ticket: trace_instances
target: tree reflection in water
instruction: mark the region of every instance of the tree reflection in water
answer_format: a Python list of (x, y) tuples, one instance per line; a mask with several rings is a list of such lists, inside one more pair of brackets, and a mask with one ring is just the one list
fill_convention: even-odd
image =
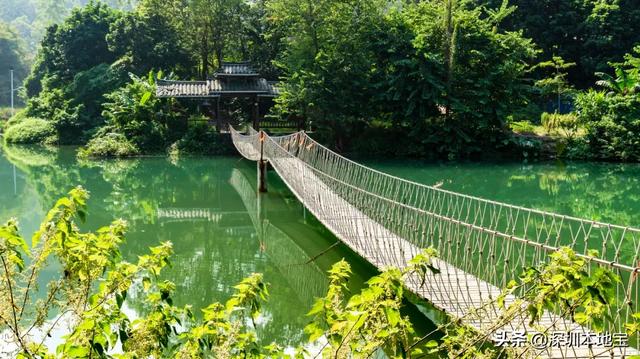
[[(302, 210), (298, 201), (292, 201), (283, 184), (273, 181), (272, 193), (262, 196), (260, 206), (251, 178), (255, 177), (255, 169), (251, 164), (232, 158), (188, 158), (172, 162), (164, 158), (78, 162), (73, 148), (16, 147), (5, 145), (0, 161), (0, 212), (6, 218), (18, 214), (24, 233), (33, 233), (48, 208), (71, 187), (80, 184), (90, 191), (88, 222), (82, 225), (85, 229), (95, 229), (117, 218), (125, 218), (129, 223), (128, 240), (122, 248), (123, 256), (132, 261), (149, 247), (168, 240), (174, 243), (175, 254), (172, 258), (172, 266), (164, 274), (165, 279), (175, 282), (178, 288), (174, 299), (178, 305), (192, 305), (195, 312), (215, 301), (225, 301), (233, 291), (233, 286), (253, 272), (262, 272), (271, 286), (271, 296), (260, 321), (259, 336), (266, 342), (276, 341), (293, 346), (299, 345), (304, 339), (303, 329), (309, 319), (305, 316), (315, 297), (323, 295), (326, 288), (325, 269), (346, 254), (338, 252), (324, 256), (317, 261), (305, 264), (311, 256), (330, 246), (336, 240), (317, 223), (305, 224)], [(127, 306), (137, 311), (145, 311), (134, 298), (143, 294), (140, 288), (133, 291)], [(355, 276), (353, 282), (356, 287), (372, 272), (362, 264), (362, 277)], [(18, 174), (17, 192), (13, 192), (13, 164)], [(47, 270), (53, 276), (57, 268), (52, 267)]]

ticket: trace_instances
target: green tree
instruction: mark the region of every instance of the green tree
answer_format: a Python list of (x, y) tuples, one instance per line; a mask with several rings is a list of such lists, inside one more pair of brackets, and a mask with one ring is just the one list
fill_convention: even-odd
[(110, 26), (120, 15), (103, 3), (97, 2), (90, 2), (87, 6), (73, 11), (70, 17), (65, 20), (61, 25), (54, 25), (48, 28), (30, 76), (26, 82), (27, 93), (29, 97), (37, 96), (43, 88), (61, 88), (70, 82), (76, 74), (103, 63), (112, 64), (116, 59), (115, 54), (109, 50), (106, 39)]
[[(542, 59), (559, 56), (569, 62), (577, 63), (568, 73), (568, 81), (578, 88), (589, 88), (595, 80), (594, 72), (607, 72), (610, 62), (616, 62), (636, 44), (640, 41), (640, 11), (637, 0), (610, 0), (594, 1), (572, 0), (542, 0), (538, 1), (518, 0), (511, 0), (512, 5), (516, 6), (517, 10), (512, 17), (507, 18), (504, 23), (507, 29), (518, 31), (522, 30), (525, 36), (532, 39), (543, 50)], [(475, 4), (493, 7), (498, 6), (503, 0), (474, 0)]]
[(141, 0), (138, 9), (146, 14), (158, 14), (167, 18), (180, 35), (180, 40), (193, 56), (198, 56), (198, 72), (201, 78), (206, 78), (214, 68), (224, 61), (246, 59), (248, 43), (243, 42), (245, 30), (242, 25), (247, 17), (247, 12), (250, 7), (249, 2), (241, 0), (174, 0), (170, 1), (156, 0)]
[(535, 85), (540, 91), (541, 95), (545, 98), (555, 95), (557, 102), (557, 111), (560, 111), (563, 97), (565, 97), (573, 93), (574, 90), (567, 80), (567, 70), (577, 65), (572, 62), (567, 63), (565, 60), (557, 56), (553, 56), (551, 60), (542, 62), (533, 67), (545, 70), (548, 69), (552, 70), (552, 76), (541, 79), (536, 81)]
[(238, 44), (233, 47), (239, 46), (242, 51), (236, 51), (236, 57), (245, 60), (249, 60), (257, 71), (263, 76), (268, 79), (277, 80), (281, 74), (280, 70), (274, 63), (274, 61), (284, 49), (283, 44), (284, 29), (276, 26), (274, 26), (274, 22), (269, 20), (268, 15), (268, 0), (259, 0), (258, 1), (250, 2), (243, 8), (243, 12), (241, 18), (241, 32), (232, 37)]
[[(38, 47), (46, 32), (47, 28), (54, 24), (59, 24), (70, 14), (73, 8), (83, 6), (90, 2), (90, 0), (2, 0), (0, 3), (0, 20), (8, 23), (15, 28), (26, 45), (26, 51), (30, 59), (38, 52)], [(100, 0), (104, 3), (114, 8), (131, 10), (137, 1), (135, 0)]]
[(362, 133), (379, 133), (380, 143), (367, 140), (366, 151), (398, 146), (398, 136), (409, 137), (403, 144), (402, 153), (417, 156), (467, 156), (488, 147), (495, 147), (506, 138), (503, 129), (506, 118), (527, 102), (526, 71), (535, 54), (533, 44), (518, 33), (501, 31), (498, 25), (511, 10), (507, 5), (489, 15), (479, 8), (468, 8), (468, 4), (445, 0), (390, 6), (386, 2), (344, 3), (325, 1), (300, 3), (286, 0), (270, 2), (271, 19), (287, 30), (286, 49), (279, 61), (285, 76), (281, 95), (277, 100), (276, 112), (282, 116), (305, 116), (326, 140), (340, 150), (351, 150)]
[(609, 90), (609, 92), (590, 90), (578, 95), (576, 99), (576, 105), (580, 120), (587, 127), (587, 133), (583, 139), (582, 144), (583, 152), (576, 154), (583, 157), (606, 160), (640, 161), (640, 141), (637, 135), (640, 131), (640, 99), (637, 94), (640, 86), (640, 61), (637, 56), (640, 52), (637, 47), (634, 54), (626, 54), (624, 63), (612, 64), (617, 77), (604, 74), (599, 74), (603, 79), (596, 83)]
[(269, 16), (279, 29), (286, 29), (284, 37), (285, 50), (278, 62), (282, 69), (285, 81), (282, 85), (282, 94), (277, 100), (277, 110), (281, 116), (306, 117), (335, 147), (345, 150), (349, 148), (351, 141), (359, 130), (366, 126), (373, 116), (374, 103), (373, 98), (376, 94), (376, 79), (375, 62), (379, 49), (375, 48), (376, 36), (384, 32), (381, 28), (384, 24), (384, 8), (381, 1), (358, 1), (350, 2), (277, 0), (269, 3)]
[(106, 38), (109, 45), (109, 49), (119, 57), (118, 65), (127, 71), (137, 74), (145, 74), (152, 70), (160, 70), (173, 71), (180, 74), (189, 74), (193, 66), (191, 56), (180, 40), (178, 34), (166, 17), (155, 13), (147, 13), (143, 11), (137, 11), (126, 14), (118, 19), (111, 25), (109, 33)]
[(640, 42), (640, 9), (636, 0), (618, 0), (614, 1), (601, 1), (587, 2), (591, 7), (585, 26), (586, 34), (583, 52), (578, 60), (583, 67), (582, 74), (586, 79), (593, 80), (593, 74), (597, 72), (604, 72), (609, 70), (609, 64), (617, 62), (627, 53)]
[(76, 10), (61, 24), (49, 28), (29, 78), (26, 83), (27, 92), (30, 98), (27, 109), (28, 115), (45, 119), (54, 122), (59, 143), (85, 143), (104, 122), (103, 107), (105, 95), (126, 84), (128, 72), (147, 74), (149, 69), (174, 68), (184, 74), (190, 72), (192, 64), (190, 57), (178, 38), (176, 31), (165, 17), (140, 11), (124, 14), (109, 7), (103, 3), (91, 1), (84, 7)]
[(597, 81), (596, 85), (603, 87), (611, 91), (612, 94), (628, 95), (636, 93), (640, 93), (640, 58), (635, 56), (640, 56), (640, 46), (634, 47), (635, 57), (633, 53), (625, 55), (625, 63), (617, 63), (613, 65), (615, 77), (612, 76), (606, 73), (596, 73), (597, 76), (601, 78), (601, 80)]
[[(421, 3), (406, 7), (404, 16), (413, 33), (413, 45), (416, 51), (412, 56), (420, 61), (433, 63), (435, 67), (447, 69), (444, 81), (436, 75), (437, 82), (444, 85), (439, 96), (433, 98), (435, 107), (445, 107), (444, 117), (416, 118), (413, 126), (428, 151), (451, 156), (471, 154), (485, 148), (496, 148), (505, 138), (503, 128), (507, 117), (525, 105), (528, 99), (526, 72), (535, 54), (533, 44), (519, 33), (499, 30), (496, 16), (486, 16), (486, 10), (459, 5), (451, 10), (447, 0)], [(447, 18), (450, 11), (455, 30), (455, 36), (447, 34), (448, 21), (438, 21)], [(417, 96), (411, 101), (421, 101)], [(442, 49), (441, 43), (449, 44)], [(445, 109), (448, 102), (450, 110)]]

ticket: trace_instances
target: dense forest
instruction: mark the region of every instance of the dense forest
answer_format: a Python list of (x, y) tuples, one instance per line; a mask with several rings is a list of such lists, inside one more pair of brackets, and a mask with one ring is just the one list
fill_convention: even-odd
[[(23, 94), (26, 108), (5, 125), (5, 139), (10, 142), (38, 142), (87, 145), (81, 154), (89, 156), (121, 156), (172, 151), (218, 153), (224, 148), (223, 138), (206, 126), (190, 125), (188, 120), (202, 116), (193, 102), (155, 98), (155, 78), (204, 79), (223, 61), (249, 60), (267, 78), (280, 80), (281, 95), (271, 113), (277, 118), (304, 117), (319, 139), (338, 150), (355, 154), (457, 159), (493, 156), (526, 157), (560, 157), (624, 161), (640, 161), (640, 5), (637, 0), (548, 0), (532, 2), (523, 0), (336, 1), (326, 0), (303, 2), (291, 0), (143, 0), (136, 2), (91, 2), (68, 12), (68, 8), (81, 2), (14, 1), (2, 8), (2, 53), (25, 78)], [(42, 38), (34, 58), (28, 59), (35, 39)], [(60, 11), (44, 10), (48, 6), (61, 6)], [(28, 76), (24, 60), (32, 62)]]
[[(292, 172), (296, 188), (285, 177), (268, 198), (257, 195), (254, 183), (233, 177), (245, 175), (226, 158), (224, 177), (209, 158), (189, 169), (178, 156), (235, 153), (229, 135), (210, 125), (201, 100), (158, 97), (159, 80), (202, 80), (211, 78), (224, 62), (248, 61), (265, 79), (279, 81), (268, 121), (283, 124), (302, 119), (315, 140), (347, 155), (442, 160), (517, 159), (527, 161), (555, 158), (640, 163), (640, 0), (0, 0), (0, 124), (5, 180), (6, 199), (25, 208), (55, 202), (31, 237), (25, 238), (15, 218), (0, 226), (0, 351), (19, 358), (304, 358), (309, 356), (340, 358), (516, 358), (551, 355), (556, 349), (602, 355), (635, 352), (640, 335), (640, 314), (637, 310), (640, 232), (627, 222), (621, 226), (599, 222), (612, 207), (597, 204), (623, 202), (629, 217), (638, 198), (633, 174), (616, 175), (630, 167), (622, 163), (605, 182), (591, 168), (577, 174), (558, 167), (539, 176), (530, 169), (508, 175), (508, 182), (484, 182), (481, 187), (518, 187), (518, 181), (539, 181), (539, 200), (595, 214), (586, 220), (501, 203), (498, 195), (485, 200), (452, 191), (443, 180), (432, 186), (375, 175), (315, 151), (321, 146), (300, 136), (287, 138), (287, 151), (316, 162), (270, 161), (280, 175), (278, 162)], [(233, 287), (214, 272), (243, 273), (258, 268), (234, 255), (238, 251), (268, 264), (273, 272), (299, 271), (327, 253), (348, 258), (362, 254), (363, 263), (336, 261), (326, 273), (326, 288), (310, 307), (300, 347), (262, 342), (258, 331), (281, 325), (274, 312), (261, 310), (271, 291), (262, 274), (253, 273)], [(190, 282), (198, 293), (184, 291), (165, 274), (176, 254), (170, 241), (140, 253), (120, 253), (129, 226), (123, 219), (94, 226), (118, 213), (130, 214), (129, 223), (142, 224), (134, 234), (155, 228), (139, 238), (168, 238), (229, 247), (222, 251), (196, 249), (175, 262), (179, 281)], [(283, 260), (271, 255), (264, 239), (274, 217), (282, 217), (282, 238), (313, 233), (314, 250), (290, 251)], [(421, 320), (435, 325), (422, 333), (404, 310), (414, 301)], [(149, 159), (94, 162), (94, 158), (164, 156), (148, 167), (137, 165)], [(580, 196), (552, 197), (562, 181), (580, 183), (568, 190)], [(358, 289), (347, 285), (363, 269), (376, 272)], [(95, 189), (94, 200), (81, 185), (57, 200), (63, 187), (78, 181)], [(18, 107), (10, 110), (10, 72), (17, 81)], [(214, 301), (203, 286), (229, 291), (223, 303)], [(233, 98), (234, 116), (249, 125), (247, 110)], [(229, 190), (234, 206), (228, 210), (213, 196)], [(99, 222), (86, 222), (90, 200), (97, 204)], [(485, 177), (462, 167), (452, 177)], [(179, 292), (189, 301), (183, 308), (174, 300)], [(21, 194), (33, 192), (43, 197), (25, 201)], [(532, 337), (556, 338), (539, 346)], [(203, 262), (227, 255), (229, 262)], [(226, 243), (247, 238), (236, 249)], [(136, 252), (146, 241), (133, 239)], [(280, 242), (267, 245), (288, 252)], [(522, 196), (537, 196), (521, 186)], [(281, 296), (297, 294), (293, 286)], [(218, 232), (233, 234), (220, 240)], [(506, 343), (497, 333), (511, 336)]]

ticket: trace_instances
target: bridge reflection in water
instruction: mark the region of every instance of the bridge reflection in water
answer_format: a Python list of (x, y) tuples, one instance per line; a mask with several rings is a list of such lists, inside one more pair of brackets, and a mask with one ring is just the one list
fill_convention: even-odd
[[(301, 329), (311, 320), (303, 315), (311, 308), (316, 298), (324, 296), (329, 282), (323, 270), (310, 258), (333, 243), (325, 234), (315, 233), (316, 238), (311, 238), (318, 246), (300, 247), (299, 234), (309, 237), (315, 236), (308, 225), (292, 221), (292, 217), (300, 219), (302, 208), (298, 203), (288, 203), (279, 195), (257, 195), (255, 180), (252, 184), (246, 175), (252, 168), (232, 168), (227, 182), (241, 200), (244, 211), (234, 204), (234, 208), (207, 207), (157, 207), (155, 216), (160, 226), (170, 233), (175, 226), (193, 225), (191, 232), (207, 231), (212, 242), (205, 240), (204, 247), (229, 240), (248, 242), (242, 254), (218, 253), (215, 257), (222, 255), (228, 257), (223, 261), (213, 261), (214, 265), (228, 261), (232, 258), (242, 261), (228, 268), (211, 268), (213, 278), (221, 278), (220, 272), (225, 272), (223, 278), (234, 277), (230, 272), (241, 271), (235, 277), (247, 276), (251, 271), (263, 272), (270, 285), (270, 300), (263, 308), (262, 319), (257, 320), (259, 337), (267, 343), (273, 340), (294, 347), (306, 343), (306, 336)], [(185, 258), (189, 263), (181, 264), (174, 275), (179, 279), (177, 285), (189, 290), (200, 287), (197, 273), (201, 264), (211, 262), (200, 258), (218, 252), (216, 248), (204, 248)], [(206, 292), (201, 300), (223, 300), (226, 295), (215, 294)], [(240, 258), (248, 256), (257, 257), (250, 261), (257, 263), (255, 267), (247, 268), (248, 263)], [(176, 256), (180, 256), (180, 241), (175, 241), (177, 248)], [(361, 285), (362, 279), (356, 277), (355, 286)], [(230, 251), (240, 244), (228, 245)], [(230, 279), (223, 279), (226, 288)], [(226, 290), (220, 286), (215, 292)], [(223, 201), (220, 203), (232, 203), (232, 201)], [(182, 257), (175, 260), (182, 263)], [(333, 256), (330, 261), (338, 260)]]
[(241, 171), (233, 168), (230, 183), (240, 196), (257, 231), (261, 249), (273, 262), (278, 264), (277, 269), (294, 291), (300, 302), (306, 308), (311, 308), (315, 298), (323, 297), (327, 289), (328, 281), (325, 274), (310, 258), (315, 253), (307, 253), (289, 236), (268, 219), (262, 217), (265, 210), (261, 205), (261, 196), (256, 196), (256, 186), (251, 184)]

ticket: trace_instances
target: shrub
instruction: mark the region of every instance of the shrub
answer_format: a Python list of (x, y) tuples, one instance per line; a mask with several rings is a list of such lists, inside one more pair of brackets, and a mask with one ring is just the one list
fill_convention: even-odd
[(583, 146), (586, 150), (585, 157), (604, 160), (640, 161), (640, 97), (633, 95), (614, 94), (608, 95), (593, 91), (579, 95), (576, 102), (581, 122), (585, 124), (587, 132), (583, 140)]
[(190, 121), (192, 123), (183, 138), (176, 142), (175, 146), (172, 146), (180, 152), (188, 154), (209, 155), (219, 155), (232, 154), (235, 152), (229, 136), (223, 134), (217, 133), (214, 128), (203, 122)]
[(568, 138), (572, 138), (576, 135), (580, 125), (578, 118), (579, 117), (572, 113), (568, 114), (561, 114), (557, 113), (543, 113), (541, 117), (541, 121), (543, 126), (547, 132), (552, 133), (559, 133), (563, 135)]
[(34, 117), (45, 118), (51, 121), (54, 127), (60, 143), (63, 144), (84, 144), (88, 138), (84, 133), (91, 128), (86, 123), (85, 109), (83, 105), (73, 105), (73, 101), (67, 98), (63, 90), (57, 89), (47, 91), (43, 91), (39, 96), (30, 99), (26, 108), (27, 115)]
[(586, 124), (598, 122), (605, 116), (608, 108), (607, 101), (608, 103), (608, 97), (604, 91), (598, 91), (591, 89), (589, 91), (580, 93), (576, 98), (575, 103), (581, 122)]
[(110, 132), (112, 133), (100, 134), (89, 141), (86, 146), (81, 149), (78, 154), (80, 158), (114, 157), (128, 157), (137, 155), (139, 152), (138, 148), (134, 145), (122, 134)]
[(32, 144), (36, 143), (51, 142), (55, 142), (55, 130), (52, 124), (45, 120), (37, 118), (27, 118), (7, 128), (5, 135), (5, 140), (9, 143)]
[[(27, 118), (28, 118), (26, 110), (22, 109), (14, 113), (16, 114), (12, 117), (8, 117), (5, 119), (1, 119), (6, 121), (1, 123), (1, 127), (3, 131), (4, 131), (10, 127), (17, 124)], [(2, 109), (0, 109), (1, 113)]]

